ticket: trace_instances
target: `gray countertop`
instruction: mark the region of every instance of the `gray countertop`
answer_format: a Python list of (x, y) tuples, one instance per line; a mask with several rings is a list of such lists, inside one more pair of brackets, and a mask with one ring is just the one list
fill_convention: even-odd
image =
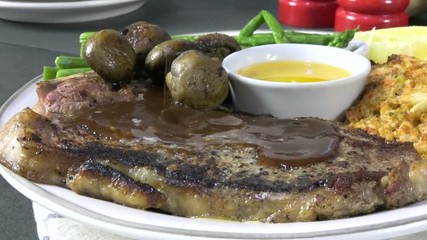
[[(100, 21), (74, 24), (39, 24), (12, 22), (0, 19), (0, 77), (0, 103), (4, 102), (12, 94), (27, 82), (40, 74), (44, 65), (52, 65), (55, 57), (61, 53), (78, 54), (79, 50), (78, 38), (81, 32), (110, 28), (119, 30), (132, 22), (143, 20), (162, 26), (171, 34), (225, 30), (238, 30), (250, 19), (263, 9), (269, 10), (273, 13), (277, 13), (277, 0), (217, 0), (213, 1), (205, 0), (149, 0), (142, 8), (122, 16)], [(33, 240), (37, 239), (36, 228), (30, 201), (9, 185), (4, 179), (0, 177), (0, 239), (19, 239)], [(427, 25), (427, 20), (424, 15), (410, 20), (412, 24)]]

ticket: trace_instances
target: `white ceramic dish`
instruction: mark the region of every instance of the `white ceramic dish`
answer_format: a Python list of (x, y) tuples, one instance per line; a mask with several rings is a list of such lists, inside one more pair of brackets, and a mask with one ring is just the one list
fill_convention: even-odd
[[(304, 44), (271, 44), (244, 49), (229, 55), (223, 60), (223, 66), (229, 75), (233, 105), (238, 110), (255, 114), (270, 114), (279, 118), (316, 117), (332, 120), (340, 118), (348, 107), (350, 107), (362, 92), (369, 72), (371, 68), (371, 63), (366, 57), (348, 50), (325, 46)], [(327, 81), (302, 83), (294, 82), (283, 82), (265, 81), (244, 76), (238, 73), (241, 69), (254, 64), (273, 61), (302, 61), (308, 63), (321, 63), (337, 67), (349, 72), (351, 76)]]
[(71, 23), (92, 21), (104, 19), (126, 14), (139, 8), (145, 4), (146, 0), (88, 0), (84, 1), (48, 1), (39, 2), (35, 1), (0, 1), (0, 18), (8, 20), (22, 22), (45, 23)]
[[(312, 240), (325, 239), (344, 239), (348, 240), (363, 239), (388, 239), (420, 232), (427, 231), (427, 201), (422, 202), (394, 210), (378, 212), (358, 217), (338, 220), (301, 223), (272, 224), (231, 222), (202, 219), (185, 218), (124, 207), (116, 204), (78, 195), (66, 189), (54, 186), (36, 184), (21, 177), (0, 166), (0, 174), (16, 189), (28, 198), (42, 206), (69, 218), (96, 228), (123, 236), (146, 240), (155, 239), (238, 239), (308, 239)], [(37, 77), (14, 94), (0, 109), (0, 126), (4, 125), (9, 118), (26, 107), (32, 106), (36, 102), (37, 98), (35, 91), (35, 82), (40, 81), (42, 77)]]

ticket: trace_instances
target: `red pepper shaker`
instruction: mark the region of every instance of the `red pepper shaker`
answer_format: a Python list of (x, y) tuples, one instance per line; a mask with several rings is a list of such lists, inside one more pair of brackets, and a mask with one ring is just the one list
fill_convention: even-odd
[(394, 27), (407, 26), (409, 23), (409, 17), (405, 10), (409, 4), (410, 0), (338, 0), (338, 7), (335, 16), (335, 31), (342, 31), (356, 28), (358, 25), (362, 31), (375, 29)]
[(279, 20), (284, 24), (291, 26), (306, 28), (330, 28), (334, 26), (335, 12), (338, 6), (337, 1), (335, 0), (279, 0), (278, 15)]

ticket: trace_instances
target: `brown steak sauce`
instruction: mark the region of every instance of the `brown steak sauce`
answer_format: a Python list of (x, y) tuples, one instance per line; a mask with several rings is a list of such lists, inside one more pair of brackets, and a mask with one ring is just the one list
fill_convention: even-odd
[(100, 138), (118, 139), (123, 138), (136, 140), (148, 144), (162, 143), (168, 145), (173, 145), (175, 149), (190, 152), (202, 151), (207, 145), (256, 146), (258, 163), (263, 166), (285, 168), (311, 165), (326, 160), (335, 153), (335, 149), (340, 139), (339, 135), (331, 125), (324, 121), (307, 118), (292, 120), (287, 119), (279, 120), (265, 116), (254, 117), (241, 114), (234, 114), (224, 111), (206, 111), (193, 109), (174, 103), (165, 89), (150, 89), (143, 92), (140, 100), (128, 103), (120, 103), (100, 108), (95, 111), (82, 114), (79, 118), (74, 120), (72, 124), (78, 124), (80, 128)]

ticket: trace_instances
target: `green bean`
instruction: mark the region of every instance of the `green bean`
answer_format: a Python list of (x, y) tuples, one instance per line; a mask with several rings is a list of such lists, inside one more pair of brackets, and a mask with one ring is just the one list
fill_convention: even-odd
[[(336, 38), (335, 36), (330, 34), (300, 34), (285, 32), (285, 35), (289, 43), (303, 43), (310, 44), (327, 45)], [(254, 34), (248, 37), (244, 36), (235, 37), (239, 44), (243, 46), (255, 46), (268, 44), (272, 44), (276, 43), (274, 36), (270, 33), (267, 34), (262, 33), (258, 34)]]
[(272, 34), (266, 35), (255, 35), (255, 34), (251, 36), (241, 36), (235, 37), (235, 38), (241, 46), (253, 46), (269, 44), (274, 44), (275, 42), (274, 38)]
[[(285, 31), (280, 23), (275, 16), (266, 10), (261, 10), (256, 16), (249, 20), (247, 24), (241, 29), (238, 35), (234, 37), (242, 47), (247, 47), (267, 44), (282, 43), (300, 43), (324, 45), (339, 47), (346, 47), (353, 37), (354, 33), (358, 31), (358, 29), (348, 30), (343, 32), (330, 34), (308, 33), (293, 31)], [(84, 54), (84, 48), (85, 40), (93, 34), (93, 32), (88, 32), (80, 34), (81, 48), (81, 54)], [(198, 35), (177, 35), (171, 37), (174, 39), (185, 39), (193, 41), (197, 39)], [(271, 32), (267, 33), (255, 33), (263, 23), (266, 23)]]
[(79, 37), (80, 49), (80, 57), (84, 58), (85, 52), (85, 48), (86, 42), (92, 35), (96, 33), (97, 32), (85, 32), (81, 33)]
[(68, 56), (57, 56), (55, 60), (55, 65), (61, 69), (73, 68), (77, 68), (88, 67), (88, 65), (85, 59), (80, 57)]
[(353, 39), (354, 35), (358, 30), (359, 32), (359, 28), (355, 28), (355, 29), (345, 31), (336, 33), (333, 40), (326, 45), (331, 46), (338, 47), (342, 48), (347, 46), (349, 42)]
[(241, 30), (239, 34), (239, 36), (251, 36), (254, 32), (256, 30), (264, 23), (262, 14), (260, 13), (259, 13), (246, 24)]
[(262, 10), (261, 13), (265, 22), (272, 32), (273, 35), (276, 43), (285, 43), (289, 42), (286, 36), (285, 37), (284, 31), (281, 25), (277, 19), (269, 12), (268, 11)]
[[(284, 34), (289, 42), (290, 43), (302, 43), (309, 44), (326, 45), (333, 46), (346, 47), (348, 43), (353, 37), (356, 30), (348, 30), (348, 33), (343, 32), (341, 33), (310, 33), (291, 31), (284, 31)], [(266, 33), (255, 33), (250, 36), (243, 36), (239, 35), (234, 37), (242, 47), (249, 47), (268, 44), (273, 44), (277, 43), (272, 32)], [(195, 40), (201, 35), (181, 35), (177, 36), (173, 36), (174, 39), (180, 39)]]
[(240, 42), (240, 38), (243, 38), (252, 36), (255, 31), (265, 22), (272, 32), (273, 37), (275, 41), (275, 43), (284, 43), (288, 42), (288, 41), (284, 33), (284, 31), (281, 25), (275, 17), (270, 13), (268, 11), (262, 10), (244, 26), (241, 30), (239, 34), (236, 38), (237, 41)]
[(43, 80), (48, 80), (56, 78), (56, 76), (58, 69), (57, 67), (45, 66), (43, 68)]
[(56, 78), (63, 77), (79, 73), (82, 73), (87, 72), (92, 70), (92, 69), (88, 67), (86, 68), (76, 68), (62, 69), (58, 69), (56, 74)]
[(88, 41), (86, 40), (88, 39), (96, 32), (84, 32), (80, 34), (79, 39), (80, 42), (84, 41)]
[(86, 42), (88, 41), (80, 41), (80, 56), (81, 58), (85, 58), (85, 50)]

